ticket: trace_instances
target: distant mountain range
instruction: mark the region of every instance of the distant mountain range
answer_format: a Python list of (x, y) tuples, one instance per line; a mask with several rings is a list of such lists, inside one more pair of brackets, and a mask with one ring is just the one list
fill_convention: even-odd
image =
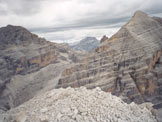
[(75, 50), (85, 51), (89, 51), (87, 52), (91, 51), (99, 46), (100, 42), (99, 40), (94, 37), (87, 37), (85, 38), (80, 41), (79, 42), (70, 44), (70, 47)]

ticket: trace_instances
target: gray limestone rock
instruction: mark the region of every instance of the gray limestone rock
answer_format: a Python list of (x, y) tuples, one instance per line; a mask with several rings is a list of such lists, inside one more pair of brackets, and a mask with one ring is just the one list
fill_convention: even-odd
[(162, 56), (162, 29), (161, 18), (149, 17), (145, 12), (137, 11), (127, 24), (124, 25), (117, 33), (107, 40), (103, 44), (101, 43), (100, 47), (96, 49), (96, 51), (91, 53), (79, 64), (67, 69), (62, 73), (62, 77), (60, 79), (57, 87), (69, 87), (67, 86), (76, 87), (84, 86), (90, 88), (100, 87), (103, 91), (111, 92), (115, 95), (120, 96), (125, 102), (129, 103), (133, 101), (137, 103), (150, 102), (156, 105), (161, 104), (162, 98), (162, 74), (161, 76), (162, 68), (162, 64), (161, 60)]
[[(121, 99), (108, 93), (104, 92), (99, 88), (98, 88), (91, 90), (87, 90), (86, 88), (82, 87), (81, 88), (77, 88), (75, 89), (71, 88), (63, 89), (54, 89), (48, 92), (44, 93), (39, 96), (35, 97), (29, 101), (18, 107), (11, 110), (4, 114), (0, 115), (0, 117), (6, 116), (7, 119), (10, 118), (10, 120), (16, 120), (22, 122), (91, 122), (89, 121), (96, 122), (157, 122), (155, 118), (147, 107), (144, 106), (142, 107), (134, 103), (128, 104), (124, 103)], [(11, 122), (9, 121), (3, 121), (6, 122)]]
[(61, 73), (64, 69), (66, 67), (80, 60), (80, 58), (83, 54), (72, 51), (67, 45), (63, 44), (58, 44), (47, 41), (42, 38), (40, 38), (36, 35), (31, 33), (26, 29), (20, 26), (16, 26), (8, 25), (9, 26), (0, 28), (0, 85), (0, 109), (4, 110), (4, 111), (19, 105), (33, 97), (40, 92), (47, 91), (50, 89), (55, 88)]

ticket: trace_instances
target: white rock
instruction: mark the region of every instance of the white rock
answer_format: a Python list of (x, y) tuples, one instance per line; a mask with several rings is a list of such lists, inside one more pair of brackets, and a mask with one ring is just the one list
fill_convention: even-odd
[(44, 113), (48, 111), (48, 109), (46, 107), (40, 110), (42, 114), (43, 113)]
[(22, 112), (17, 116), (16, 117), (16, 122), (25, 122), (27, 118), (27, 117), (24, 112)]
[[(26, 118), (21, 120), (20, 122), (25, 122), (26, 119), (31, 121), (32, 122), (34, 121), (31, 116), (39, 116), (46, 117), (42, 119), (51, 122), (84, 122), (136, 122), (156, 122), (155, 118), (154, 117), (149, 110), (144, 107), (140, 107), (134, 103), (128, 104), (124, 103), (122, 100), (115, 96), (113, 96), (109, 93), (104, 92), (97, 88), (93, 90), (87, 90), (87, 89), (83, 87), (81, 88), (70, 88), (58, 90), (59, 89), (50, 91), (50, 96), (48, 92), (43, 95), (37, 97), (24, 104), (23, 107), (19, 107), (12, 110), (7, 113), (9, 114), (13, 114), (18, 112), (19, 111), (26, 111)], [(41, 122), (42, 120), (41, 120), (37, 122)]]

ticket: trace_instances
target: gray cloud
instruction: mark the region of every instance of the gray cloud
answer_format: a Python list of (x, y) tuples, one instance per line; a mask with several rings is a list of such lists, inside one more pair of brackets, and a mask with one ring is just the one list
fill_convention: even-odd
[(122, 17), (124, 18), (120, 18), (104, 19), (106, 18), (100, 19), (98, 18), (94, 19), (90, 18), (92, 19), (88, 18), (87, 20), (87, 18), (81, 19), (82, 20), (76, 22), (76, 23), (70, 25), (66, 25), (57, 27), (50, 27), (38, 28), (40, 27), (36, 28), (30, 28), (30, 31), (34, 32), (43, 33), (53, 32), (64, 31), (76, 29), (85, 29), (89, 28), (93, 29), (94, 28), (98, 29), (103, 28), (110, 28), (121, 27), (123, 23), (127, 21), (130, 18), (128, 17)]
[(99, 37), (107, 33), (108, 36), (110, 36), (118, 30), (133, 14), (137, 10), (141, 10), (151, 15), (162, 15), (162, 0), (13, 0), (0, 0), (0, 26), (4, 26), (8, 24), (18, 25), (23, 26), (27, 28), (31, 31), (45, 37), (50, 40), (64, 40), (62, 41), (79, 39), (85, 36), (95, 36)]
[(22, 16), (26, 16), (38, 13), (39, 11), (40, 13), (40, 9), (41, 1), (39, 0), (13, 0), (15, 1), (11, 0), (0, 0), (1, 9), (0, 7), (1, 14), (5, 13), (6, 14), (13, 14)]

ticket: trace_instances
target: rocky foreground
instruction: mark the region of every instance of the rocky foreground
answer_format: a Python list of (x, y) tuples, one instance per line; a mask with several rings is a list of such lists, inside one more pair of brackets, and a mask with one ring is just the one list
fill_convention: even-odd
[(88, 90), (84, 87), (80, 87), (82, 88), (75, 88), (77, 89), (72, 88), (62, 89), (55, 89), (44, 94), (36, 97), (16, 108), (12, 109), (5, 114), (1, 115), (0, 116), (0, 122), (10, 122), (16, 120), (16, 122), (156, 122), (155, 118), (147, 108), (139, 106), (134, 103), (129, 104), (125, 103), (119, 98), (115, 96), (113, 96), (109, 93), (103, 92), (100, 88), (96, 88), (92, 90)]

